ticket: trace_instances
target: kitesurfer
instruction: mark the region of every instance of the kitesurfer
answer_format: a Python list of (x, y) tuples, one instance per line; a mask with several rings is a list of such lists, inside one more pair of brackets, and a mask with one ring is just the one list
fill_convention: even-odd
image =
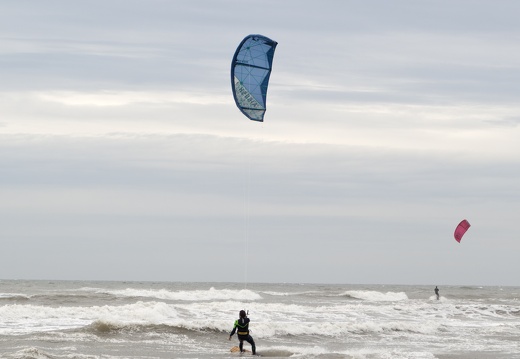
[(249, 324), (250, 320), (247, 316), (245, 311), (241, 310), (239, 313), (239, 319), (235, 321), (233, 329), (230, 334), (229, 341), (236, 332), (239, 340), (239, 346), (240, 352), (244, 352), (243, 347), (243, 342), (246, 341), (251, 345), (252, 349), (252, 354), (255, 355), (256, 353), (256, 348), (255, 343), (253, 339), (249, 333)]
[(436, 286), (434, 290), (435, 292), (436, 298), (438, 301), (440, 297), (439, 294), (439, 290), (437, 286)]

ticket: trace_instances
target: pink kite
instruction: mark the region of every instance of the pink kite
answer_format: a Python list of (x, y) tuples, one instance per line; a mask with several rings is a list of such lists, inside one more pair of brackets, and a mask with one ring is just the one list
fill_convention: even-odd
[(455, 240), (460, 243), (461, 240), (466, 231), (470, 228), (470, 223), (466, 220), (465, 219), (461, 221), (456, 228), (454, 234)]

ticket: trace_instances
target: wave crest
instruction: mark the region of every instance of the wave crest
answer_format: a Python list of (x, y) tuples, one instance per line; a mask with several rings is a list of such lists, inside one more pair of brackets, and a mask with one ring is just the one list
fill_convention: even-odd
[(185, 334), (197, 332), (202, 333), (223, 333), (221, 329), (211, 326), (202, 326), (183, 324), (179, 323), (175, 324), (167, 324), (163, 323), (159, 324), (141, 323), (125, 323), (102, 320), (96, 320), (89, 325), (81, 329), (82, 330), (93, 333), (97, 335), (104, 335), (121, 332), (146, 333), (164, 333)]
[(341, 295), (355, 299), (378, 302), (391, 301), (401, 301), (409, 299), (405, 292), (388, 292), (384, 293), (376, 291), (359, 291), (353, 290), (355, 291), (347, 291)]
[(212, 287), (208, 290), (199, 290), (177, 291), (173, 291), (165, 289), (153, 290), (129, 288), (118, 290), (104, 290), (100, 289), (96, 291), (99, 295), (101, 293), (113, 295), (117, 297), (150, 298), (164, 300), (181, 301), (204, 301), (227, 300), (243, 300), (250, 301), (261, 300), (262, 298), (259, 294), (247, 289), (238, 290), (224, 289), (216, 289)]

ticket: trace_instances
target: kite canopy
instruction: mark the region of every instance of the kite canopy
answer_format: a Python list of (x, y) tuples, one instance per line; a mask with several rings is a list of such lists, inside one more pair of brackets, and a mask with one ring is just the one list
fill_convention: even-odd
[(261, 35), (249, 35), (242, 40), (233, 57), (231, 68), (231, 82), (233, 95), (237, 106), (245, 116), (252, 120), (258, 121), (262, 122), (266, 109), (266, 101), (268, 85), (272, 67), (272, 63), (277, 42)]
[(465, 219), (461, 221), (456, 228), (454, 234), (455, 240), (460, 243), (461, 240), (463, 236), (470, 227), (470, 223)]

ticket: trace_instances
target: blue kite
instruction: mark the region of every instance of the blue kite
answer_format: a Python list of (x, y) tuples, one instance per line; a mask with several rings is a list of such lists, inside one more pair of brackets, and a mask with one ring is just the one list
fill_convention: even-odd
[(232, 90), (235, 102), (240, 111), (251, 120), (263, 122), (266, 106), (267, 91), (271, 72), (274, 54), (277, 42), (261, 35), (249, 35), (242, 40), (233, 57), (231, 68), (231, 80)]

